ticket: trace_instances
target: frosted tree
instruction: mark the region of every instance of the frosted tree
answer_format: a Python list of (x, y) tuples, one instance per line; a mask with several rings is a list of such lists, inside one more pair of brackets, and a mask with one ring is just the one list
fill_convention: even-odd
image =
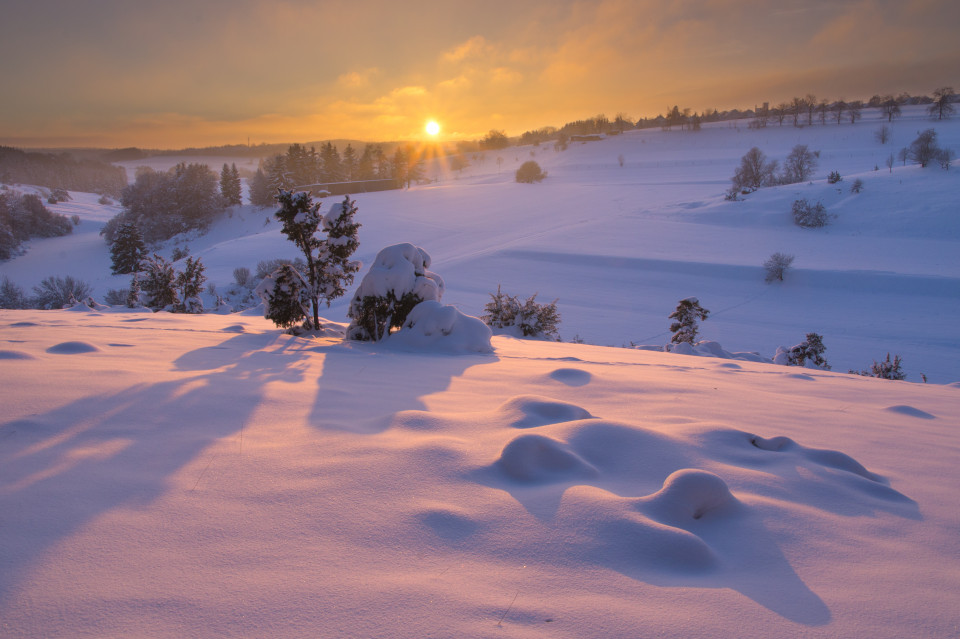
[(432, 259), (424, 250), (409, 243), (387, 246), (378, 253), (369, 271), (364, 277), (351, 302), (348, 313), (352, 321), (347, 330), (347, 337), (354, 340), (379, 341), (387, 337), (393, 329), (402, 327), (407, 317), (415, 306), (425, 301), (440, 301), (444, 290), (443, 280), (436, 274), (428, 271)]
[(826, 348), (823, 344), (822, 336), (816, 333), (807, 333), (804, 341), (788, 349), (779, 347), (774, 357), (774, 363), (784, 365), (814, 367), (829, 371), (831, 367), (823, 356)]
[(346, 286), (352, 283), (360, 264), (349, 259), (358, 246), (357, 233), (360, 225), (352, 220), (357, 209), (355, 203), (346, 197), (343, 203), (333, 207), (327, 216), (320, 215), (320, 203), (314, 203), (309, 193), (303, 192), (295, 193), (281, 189), (277, 197), (280, 207), (275, 216), (283, 224), (281, 232), (301, 250), (306, 260), (307, 294), (312, 307), (312, 323), (309, 318), (304, 326), (309, 330), (319, 329), (319, 305), (322, 299), (329, 306), (330, 301), (344, 294)]
[(669, 319), (675, 320), (670, 327), (670, 331), (674, 333), (670, 342), (675, 343), (685, 342), (694, 344), (698, 331), (698, 322), (708, 318), (709, 311), (701, 306), (697, 298), (691, 297), (680, 301), (675, 311), (669, 315)]
[(269, 319), (282, 328), (289, 328), (302, 321), (310, 312), (309, 283), (297, 269), (290, 264), (283, 264), (271, 274), (262, 279), (255, 292), (265, 304), (265, 317)]
[(206, 280), (204, 273), (204, 266), (199, 258), (187, 257), (184, 271), (177, 273), (174, 283), (179, 294), (179, 301), (175, 303), (175, 311), (185, 313), (203, 313), (203, 303), (200, 297), (203, 284)]
[(112, 274), (126, 274), (135, 272), (140, 270), (140, 263), (147, 256), (147, 252), (142, 235), (135, 224), (128, 222), (120, 223), (114, 242), (111, 246)]
[(174, 267), (160, 255), (156, 254), (150, 257), (145, 258), (142, 264), (145, 276), (140, 283), (145, 305), (155, 310), (160, 310), (174, 305), (179, 302), (176, 287), (176, 273)]

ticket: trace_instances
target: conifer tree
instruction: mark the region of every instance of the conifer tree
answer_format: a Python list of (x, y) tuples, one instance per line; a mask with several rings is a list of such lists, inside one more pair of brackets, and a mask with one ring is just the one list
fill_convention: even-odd
[(276, 202), (275, 198), (276, 190), (271, 188), (270, 182), (262, 167), (258, 167), (254, 175), (250, 180), (249, 185), (249, 191), (250, 203), (259, 207), (265, 207), (274, 206)]
[(176, 279), (175, 268), (160, 255), (155, 254), (151, 257), (145, 258), (142, 265), (146, 275), (140, 285), (145, 298), (145, 305), (155, 310), (160, 310), (178, 303), (177, 291), (175, 287)]
[[(306, 274), (309, 286), (308, 295), (312, 308), (312, 323), (308, 320), (304, 326), (309, 329), (319, 329), (319, 304), (322, 299), (328, 303), (345, 292), (345, 286), (352, 282), (360, 264), (348, 260), (359, 244), (355, 235), (360, 225), (353, 222), (356, 206), (348, 197), (326, 217), (319, 213), (320, 203), (314, 203), (310, 194), (305, 192), (296, 193), (281, 189), (277, 198), (281, 208), (274, 215), (283, 224), (281, 232), (302, 251), (307, 263)], [(321, 230), (326, 237), (320, 237)]]
[(265, 318), (269, 319), (282, 328), (289, 328), (306, 318), (310, 311), (310, 300), (308, 295), (309, 285), (300, 272), (290, 264), (282, 264), (277, 270), (263, 279), (255, 291), (265, 304)]
[(141, 234), (137, 226), (132, 223), (126, 222), (119, 225), (116, 237), (111, 247), (112, 269), (112, 274), (126, 274), (139, 271), (141, 262), (148, 254)]
[(698, 321), (706, 320), (710, 312), (701, 306), (697, 298), (691, 297), (680, 301), (675, 311), (669, 315), (669, 319), (677, 320), (671, 324), (670, 329), (674, 334), (671, 339), (672, 344), (685, 342), (694, 344), (698, 331)]
[(187, 257), (185, 265), (185, 270), (176, 274), (175, 285), (179, 294), (179, 301), (175, 305), (177, 311), (187, 313), (203, 313), (203, 305), (200, 295), (203, 284), (206, 280), (204, 273), (204, 266), (199, 258)]
[(232, 167), (224, 163), (220, 175), (220, 189), (222, 197), (227, 206), (239, 205), (242, 204), (241, 193), (241, 184), (238, 171), (234, 162)]

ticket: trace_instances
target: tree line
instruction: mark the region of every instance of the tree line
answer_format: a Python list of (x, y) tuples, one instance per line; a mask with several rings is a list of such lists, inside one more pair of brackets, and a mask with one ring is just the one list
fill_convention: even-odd
[(97, 193), (117, 197), (127, 183), (126, 169), (95, 159), (78, 159), (68, 153), (52, 153), (28, 152), (12, 147), (0, 146), (0, 183), (9, 184), (24, 184), (69, 190)]

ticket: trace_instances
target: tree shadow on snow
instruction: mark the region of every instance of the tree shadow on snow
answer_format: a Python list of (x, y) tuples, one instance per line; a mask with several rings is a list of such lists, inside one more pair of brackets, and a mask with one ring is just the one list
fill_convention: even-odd
[(172, 381), (135, 385), (114, 394), (86, 397), (51, 411), (0, 424), (0, 525), (18, 532), (3, 537), (12, 543), (0, 551), (0, 603), (9, 599), (33, 565), (51, 548), (102, 514), (120, 507), (136, 508), (151, 503), (169, 490), (171, 477), (200, 455), (217, 440), (238, 434), (262, 400), (264, 385), (274, 381), (294, 383), (302, 380), (306, 354), (287, 348), (287, 338), (277, 333), (233, 336), (221, 344), (186, 353), (174, 362), (174, 368), (198, 375)]

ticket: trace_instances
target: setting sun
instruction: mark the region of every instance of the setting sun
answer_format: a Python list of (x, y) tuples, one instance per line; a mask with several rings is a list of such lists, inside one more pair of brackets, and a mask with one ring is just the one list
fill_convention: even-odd
[(436, 136), (440, 130), (440, 125), (435, 121), (431, 120), (426, 124), (425, 129), (427, 133), (432, 136)]

